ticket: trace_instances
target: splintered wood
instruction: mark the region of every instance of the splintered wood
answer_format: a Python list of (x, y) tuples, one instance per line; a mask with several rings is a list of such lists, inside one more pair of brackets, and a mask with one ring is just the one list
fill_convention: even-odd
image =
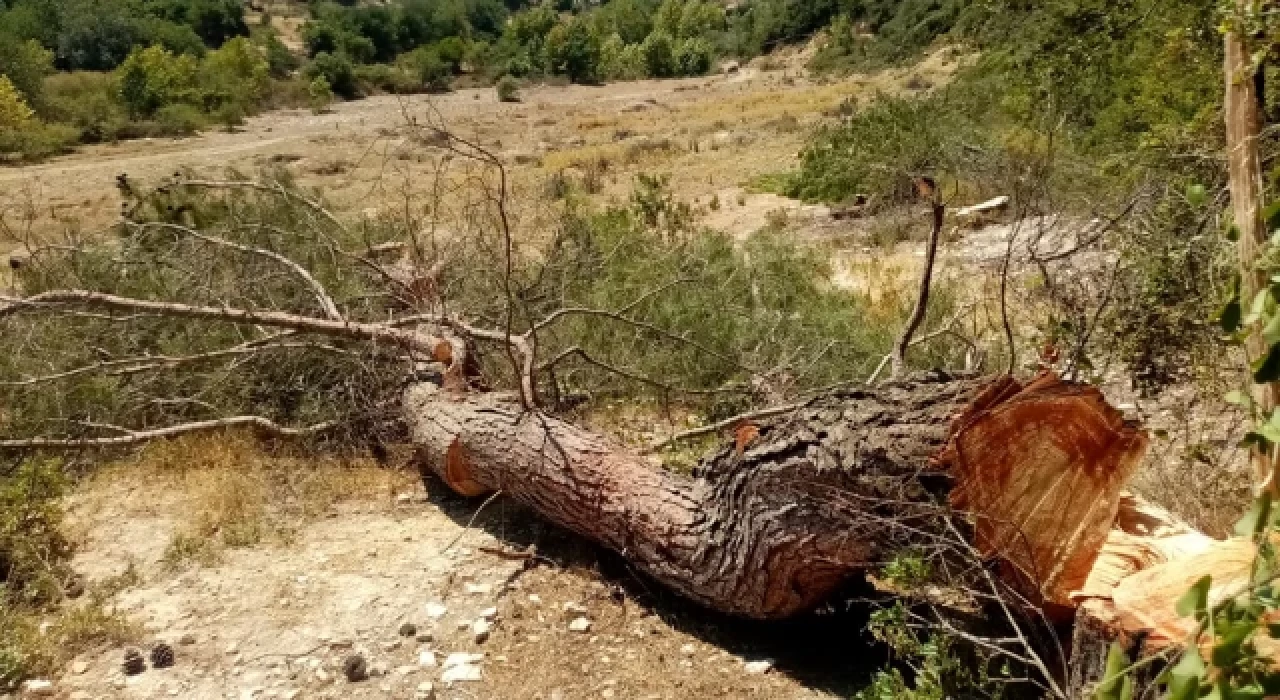
[(1066, 383), (1047, 373), (1024, 386), (1009, 376), (993, 381), (954, 424), (950, 442), (937, 459), (957, 480), (950, 494), (951, 505), (972, 517), (975, 533), (974, 544), (983, 556), (1000, 561), (1006, 578), (1032, 600), (1063, 608), (1073, 608), (1072, 593), (1083, 588), (1116, 519), (1122, 491), (1145, 452), (1147, 436), (1124, 420), (1093, 387)]

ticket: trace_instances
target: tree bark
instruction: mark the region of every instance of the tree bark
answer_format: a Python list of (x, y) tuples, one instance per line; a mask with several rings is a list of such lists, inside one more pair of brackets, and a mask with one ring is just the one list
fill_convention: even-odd
[[(1262, 118), (1258, 88), (1251, 54), (1245, 39), (1238, 30), (1225, 32), (1225, 113), (1229, 184), (1234, 224), (1238, 231), (1238, 254), (1241, 279), (1240, 291), (1242, 304), (1248, 309), (1256, 293), (1268, 287), (1267, 275), (1255, 265), (1269, 237), (1262, 219), (1263, 203), (1263, 180), (1259, 140)], [(1280, 494), (1274, 454), (1255, 448), (1252, 459), (1256, 483), (1259, 489), (1269, 489)], [(1272, 384), (1254, 385), (1254, 400), (1263, 416), (1269, 416), (1280, 401), (1280, 386)], [(1246, 355), (1251, 364), (1267, 353), (1267, 344), (1260, 333), (1254, 332), (1246, 339)], [(1245, 10), (1246, 0), (1237, 0), (1238, 7)]]
[[(472, 496), (499, 490), (552, 521), (620, 553), (639, 568), (684, 596), (721, 611), (753, 618), (782, 618), (815, 607), (853, 576), (911, 546), (936, 547), (941, 539), (954, 538), (949, 501), (956, 479), (996, 479), (986, 486), (965, 485), (967, 516), (985, 536), (976, 544), (983, 554), (1013, 562), (1014, 572), (1077, 570), (1061, 561), (1083, 561), (1085, 574), (1111, 524), (1117, 493), (1101, 493), (1117, 479), (1078, 479), (1082, 471), (1102, 473), (1128, 463), (1146, 444), (1096, 405), (1102, 401), (1096, 390), (1054, 382), (1033, 383), (1031, 395), (1012, 379), (986, 380), (933, 374), (871, 390), (845, 390), (815, 399), (794, 411), (757, 424), (740, 425), (732, 442), (705, 458), (690, 477), (665, 471), (585, 430), (541, 414), (524, 411), (511, 395), (450, 393), (431, 386), (410, 387), (405, 396), (406, 416), (424, 468), (437, 473), (458, 492)], [(1050, 528), (1030, 527), (1025, 547), (1009, 547), (1005, 523), (1035, 525), (1043, 509), (1085, 519)], [(1073, 485), (1078, 500), (1090, 508), (1066, 508), (1045, 498), (1060, 482)], [(1047, 468), (1066, 470), (1043, 491), (1017, 477)], [(1058, 589), (1084, 583), (1058, 574), (1050, 586), (1034, 592), (1053, 601)], [(986, 496), (1017, 491), (1015, 503)], [(1022, 420), (1021, 438), (1008, 431)]]

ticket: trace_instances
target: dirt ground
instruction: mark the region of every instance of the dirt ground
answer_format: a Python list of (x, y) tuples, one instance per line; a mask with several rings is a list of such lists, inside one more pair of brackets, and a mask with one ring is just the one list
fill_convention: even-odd
[[(79, 533), (81, 548), (74, 565), (91, 583), (128, 580), (114, 604), (143, 628), (137, 648), (162, 640), (177, 649), (175, 666), (126, 677), (121, 669), (122, 647), (73, 660), (57, 685), (63, 698), (438, 698), (442, 700), (590, 698), (821, 698), (847, 696), (859, 683), (858, 670), (883, 659), (858, 659), (868, 649), (859, 639), (860, 622), (825, 614), (785, 625), (748, 624), (704, 613), (652, 589), (613, 558), (499, 500), (487, 505), (450, 496), (445, 485), (421, 480), (410, 470), (388, 470), (360, 464), (343, 466), (342, 496), (304, 517), (290, 518), (288, 538), (270, 537), (253, 546), (219, 549), (215, 560), (172, 561), (173, 542), (208, 510), (219, 506), (206, 487), (238, 493), (257, 476), (192, 456), (191, 470), (175, 476), (147, 460), (104, 471), (87, 482), (69, 502), (72, 530)], [(451, 654), (466, 655), (479, 680), (447, 681)], [(343, 663), (354, 653), (366, 659), (371, 677), (353, 684), (344, 677)], [(530, 544), (541, 558), (534, 568), (500, 554), (526, 550)], [(295, 485), (268, 498), (286, 502), (309, 490)], [(186, 443), (186, 450), (224, 450), (208, 439)], [(485, 639), (478, 638), (475, 626), (482, 619), (492, 624)], [(331, 478), (330, 467), (317, 467), (315, 479)], [(571, 625), (581, 617), (590, 626), (580, 632)]]

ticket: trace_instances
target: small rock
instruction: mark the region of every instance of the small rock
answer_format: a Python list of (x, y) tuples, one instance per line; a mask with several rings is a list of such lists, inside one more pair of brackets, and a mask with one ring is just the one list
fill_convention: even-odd
[(767, 660), (748, 662), (744, 664), (744, 669), (747, 674), (755, 675), (759, 675), (767, 673), (771, 670), (774, 662)]
[(392, 652), (400, 648), (401, 644), (401, 640), (393, 640), (382, 643), (382, 647), (383, 651), (388, 652)]
[(345, 659), (343, 665), (343, 671), (345, 676), (349, 682), (358, 682), (366, 680), (369, 676), (368, 664), (362, 655), (358, 654), (352, 654)]
[(490, 607), (480, 611), (479, 616), (482, 619), (490, 621), (494, 620), (497, 616), (498, 612), (498, 607)]
[(482, 671), (480, 667), (472, 664), (461, 664), (445, 670), (441, 677), (442, 682), (448, 683), (463, 682), (477, 682), (482, 680), (483, 676)]
[(196, 644), (196, 638), (194, 634), (190, 633), (185, 633), (179, 638), (178, 643), (181, 645), (188, 646)]
[(437, 657), (435, 651), (420, 651), (418, 658), (418, 665), (425, 668), (435, 668), (438, 664)]
[(398, 632), (401, 637), (415, 637), (418, 633), (417, 627), (413, 623), (405, 622), (399, 628)]
[(465, 587), (467, 593), (475, 595), (486, 595), (492, 593), (492, 585), (487, 583), (475, 584), (468, 583)]
[(417, 700), (435, 700), (436, 696), (434, 684), (430, 682), (423, 682), (417, 686), (415, 696)]
[(74, 675), (81, 675), (87, 672), (89, 665), (86, 661), (76, 661), (72, 663), (70, 670)]
[(537, 594), (529, 594), (527, 598), (529, 602), (536, 605), (542, 603), (542, 598)]
[(409, 665), (402, 665), (397, 667), (396, 667), (394, 671), (396, 675), (405, 676), (415, 673), (419, 670), (419, 666)]
[(228, 655), (233, 655), (237, 654), (239, 650), (239, 646), (238, 642), (233, 642), (226, 647), (225, 652)]
[(696, 651), (696, 647), (691, 643), (687, 643), (682, 646), (680, 650), (681, 654), (688, 656), (693, 655)]
[(329, 682), (332, 677), (323, 667), (317, 667), (314, 674), (317, 681), (323, 684)]
[(444, 666), (446, 670), (462, 665), (470, 665), (482, 662), (484, 658), (484, 654), (474, 653), (457, 652), (449, 654), (445, 659)]
[(51, 697), (56, 693), (52, 681), (42, 679), (31, 679), (22, 684), (22, 697), (26, 698)]
[(388, 675), (390, 671), (389, 665), (385, 662), (378, 661), (369, 665), (368, 670), (368, 675), (371, 677), (384, 677)]
[(437, 620), (443, 617), (447, 614), (447, 607), (442, 604), (436, 603), (428, 603), (426, 606), (426, 614), (430, 619)]
[(472, 631), (476, 643), (480, 644), (488, 640), (491, 632), (491, 623), (483, 617), (474, 621), (472, 625)]
[(574, 602), (567, 602), (563, 604), (562, 608), (565, 612), (574, 614), (575, 615), (585, 615), (588, 611), (586, 607)]
[(573, 632), (584, 633), (589, 631), (591, 627), (591, 621), (584, 617), (579, 617), (570, 622), (568, 629)]
[(423, 643), (430, 643), (434, 641), (434, 635), (429, 632), (420, 632), (414, 637), (416, 642)]

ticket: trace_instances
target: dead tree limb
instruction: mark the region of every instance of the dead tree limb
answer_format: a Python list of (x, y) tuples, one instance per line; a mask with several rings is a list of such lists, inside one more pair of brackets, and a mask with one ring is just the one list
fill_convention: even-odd
[(896, 378), (902, 376), (906, 368), (906, 355), (913, 336), (923, 322), (927, 313), (935, 262), (940, 237), (945, 218), (945, 206), (935, 193), (932, 205), (932, 226), (926, 250), (925, 264), (921, 276), (921, 282), (915, 305), (911, 314), (897, 341), (892, 357), (892, 376)]

